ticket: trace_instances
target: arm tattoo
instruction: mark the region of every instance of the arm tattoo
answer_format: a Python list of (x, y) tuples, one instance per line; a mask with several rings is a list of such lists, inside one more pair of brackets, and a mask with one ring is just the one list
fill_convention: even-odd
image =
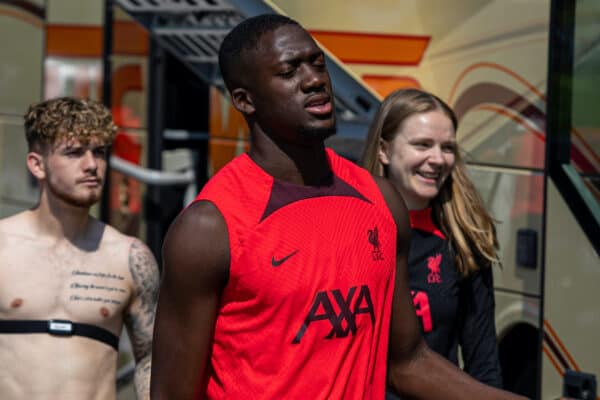
[(149, 354), (141, 360), (137, 362), (134, 377), (134, 386), (137, 400), (144, 400), (149, 399), (149, 392), (151, 372), (151, 355)]
[(146, 398), (149, 389), (150, 367), (150, 358), (155, 310), (157, 301), (159, 282), (159, 274), (157, 264), (153, 256), (147, 247), (137, 240), (132, 243), (129, 256), (129, 268), (133, 279), (134, 293), (135, 297), (132, 301), (125, 318), (136, 362), (135, 383), (138, 398)]

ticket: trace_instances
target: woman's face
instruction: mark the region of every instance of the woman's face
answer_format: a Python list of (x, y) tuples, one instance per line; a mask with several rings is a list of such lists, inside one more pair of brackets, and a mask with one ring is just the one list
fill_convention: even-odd
[(457, 147), (454, 128), (451, 120), (443, 112), (435, 110), (430, 112), (412, 115), (399, 127), (392, 142), (380, 141), (379, 161), (388, 168), (388, 177), (403, 196), (409, 210), (416, 210), (426, 208), (432, 199), (436, 197), (440, 189), (450, 174), (454, 166)]

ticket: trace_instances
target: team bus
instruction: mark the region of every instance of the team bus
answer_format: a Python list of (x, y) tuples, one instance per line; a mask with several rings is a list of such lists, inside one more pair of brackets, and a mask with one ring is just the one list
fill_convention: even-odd
[[(29, 103), (64, 94), (100, 99), (111, 108), (120, 130), (112, 150), (110, 180), (101, 205), (93, 212), (121, 230), (144, 239), (160, 258), (160, 242), (170, 222), (213, 173), (235, 156), (247, 150), (247, 130), (241, 117), (230, 105), (216, 66), (216, 51), (226, 31), (242, 19), (263, 12), (280, 12), (301, 22), (325, 50), (334, 85), (340, 128), (329, 144), (350, 159), (358, 160), (369, 122), (380, 100), (395, 88), (416, 87), (431, 91), (450, 103), (459, 118), (458, 139), (473, 179), (497, 223), (502, 267), (494, 268), (497, 331), (505, 388), (538, 399), (578, 398), (599, 399), (595, 381), (600, 375), (600, 347), (595, 343), (600, 327), (600, 145), (600, 3), (595, 0), (458, 0), (451, 2), (436, 0), (186, 0), (115, 0), (74, 2), (70, 0), (0, 0), (0, 218), (34, 205), (38, 194), (24, 164), (26, 149), (21, 119)], [(131, 360), (126, 337), (122, 339), (119, 380), (121, 399), (128, 398)]]

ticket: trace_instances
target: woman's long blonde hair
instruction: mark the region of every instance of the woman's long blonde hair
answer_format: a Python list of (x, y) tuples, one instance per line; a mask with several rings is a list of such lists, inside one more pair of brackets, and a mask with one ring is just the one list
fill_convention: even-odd
[[(432, 213), (434, 219), (448, 239), (455, 256), (456, 269), (465, 276), (479, 269), (482, 262), (486, 267), (499, 262), (497, 252), (499, 247), (493, 218), (488, 213), (479, 194), (468, 176), (465, 164), (458, 148), (455, 155), (455, 164), (451, 173), (441, 188), (437, 196), (431, 201)], [(387, 177), (388, 173), (379, 159), (380, 140), (391, 142), (400, 130), (404, 121), (412, 115), (436, 111), (441, 111), (451, 120), (456, 131), (458, 124), (456, 116), (450, 107), (435, 95), (416, 89), (401, 89), (393, 92), (384, 99), (370, 127), (364, 153), (361, 160), (361, 165), (375, 175)]]

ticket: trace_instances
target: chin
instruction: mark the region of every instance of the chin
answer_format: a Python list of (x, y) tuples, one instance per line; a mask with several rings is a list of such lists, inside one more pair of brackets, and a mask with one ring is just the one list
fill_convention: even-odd
[(57, 197), (61, 198), (65, 203), (66, 203), (72, 206), (82, 208), (90, 208), (94, 205), (99, 202), (101, 198), (101, 194), (91, 193), (93, 194), (81, 195), (78, 196), (76, 195), (63, 194)]
[(414, 193), (415, 197), (423, 200), (429, 202), (435, 198), (438, 195), (439, 191), (434, 189), (429, 188), (425, 188), (421, 190), (416, 190)]
[(437, 192), (436, 194), (423, 194), (419, 195), (419, 196), (421, 200), (429, 205), (433, 199), (437, 196)]
[(336, 127), (335, 122), (329, 126), (315, 127), (300, 127), (300, 134), (305, 137), (313, 139), (325, 140), (325, 139), (336, 134)]
[(84, 208), (90, 208), (97, 203), (100, 199), (99, 197), (95, 196), (91, 197), (83, 198), (72, 198), (70, 202), (73, 206)]

